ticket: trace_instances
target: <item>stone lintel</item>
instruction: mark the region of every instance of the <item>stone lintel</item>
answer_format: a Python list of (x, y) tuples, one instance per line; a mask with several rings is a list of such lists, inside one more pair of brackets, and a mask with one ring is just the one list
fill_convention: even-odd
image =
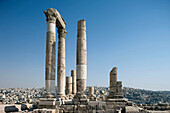
[(63, 18), (57, 10), (53, 8), (48, 8), (46, 12), (45, 10), (44, 12), (47, 18), (46, 21), (49, 22), (56, 23), (56, 27), (59, 29), (60, 28), (64, 28), (65, 30), (66, 23)]
[(58, 29), (63, 28), (65, 29), (66, 24), (62, 17), (58, 16), (57, 20), (56, 21), (56, 26)]

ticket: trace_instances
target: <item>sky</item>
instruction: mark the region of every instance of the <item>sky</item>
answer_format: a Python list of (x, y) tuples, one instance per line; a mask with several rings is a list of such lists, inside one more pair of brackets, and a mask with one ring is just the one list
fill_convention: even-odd
[[(87, 26), (87, 86), (100, 86), (109, 87), (109, 73), (114, 66), (118, 67), (118, 80), (123, 81), (123, 86), (128, 87), (153, 90), (170, 90), (170, 12), (170, 0), (91, 0), (52, 0), (48, 1), (42, 0), (0, 0), (0, 79), (0, 88), (30, 88), (35, 87), (37, 88), (45, 86), (45, 61), (46, 39), (46, 18), (43, 11), (49, 8), (53, 8), (57, 9), (67, 23), (66, 28), (67, 32), (66, 39), (66, 76), (70, 76), (72, 70), (76, 70), (76, 49), (77, 27), (77, 20), (85, 19)], [(57, 34), (56, 35), (56, 41), (58, 41)], [(57, 43), (56, 48), (59, 47)]]

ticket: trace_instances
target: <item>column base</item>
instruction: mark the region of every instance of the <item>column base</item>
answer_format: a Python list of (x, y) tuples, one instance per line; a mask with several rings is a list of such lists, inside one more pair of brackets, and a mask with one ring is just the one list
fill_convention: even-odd
[(73, 100), (74, 104), (78, 103), (79, 104), (88, 104), (88, 102), (89, 100), (85, 94), (76, 93), (76, 94), (73, 99), (72, 102)]
[(109, 99), (109, 98), (112, 99), (122, 99), (123, 97), (123, 95), (116, 95), (110, 94), (106, 97)]
[(93, 94), (89, 96), (89, 100), (92, 101), (97, 101), (97, 99), (95, 95)]
[(58, 100), (60, 98), (62, 99), (60, 100), (65, 100), (66, 96), (64, 95), (57, 95)]
[(74, 96), (73, 94), (69, 94), (65, 96), (65, 100), (72, 100)]
[(43, 98), (55, 98), (54, 94), (55, 95), (56, 94), (46, 93), (44, 96), (43, 94)]

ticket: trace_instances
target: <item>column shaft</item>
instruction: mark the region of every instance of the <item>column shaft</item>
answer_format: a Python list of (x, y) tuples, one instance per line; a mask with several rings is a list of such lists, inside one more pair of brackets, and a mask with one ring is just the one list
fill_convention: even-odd
[(46, 61), (45, 76), (45, 83), (46, 93), (46, 97), (56, 96), (55, 95), (55, 76), (56, 60), (55, 62), (56, 56), (56, 40), (55, 33), (56, 35), (55, 30), (55, 22), (49, 21), (47, 21), (47, 32), (46, 47)]
[(72, 82), (72, 94), (76, 94), (76, 70), (71, 70)]
[(94, 95), (94, 87), (90, 87), (88, 88), (89, 96), (89, 97), (93, 95)]
[(72, 77), (66, 77), (66, 95), (72, 94)]
[(58, 41), (59, 39), (58, 44), (58, 57), (57, 72), (57, 97), (60, 98), (64, 96), (65, 96), (65, 39), (66, 33), (67, 33), (65, 29), (58, 29), (58, 35), (59, 33), (58, 37)]
[(85, 89), (86, 91), (86, 86), (87, 70), (87, 55), (86, 40), (86, 22), (83, 20), (79, 20), (81, 21), (78, 21), (77, 37), (77, 60), (76, 58), (77, 62), (77, 66), (76, 70), (77, 74), (76, 73), (77, 77), (77, 93), (84, 94)]
[(89, 87), (88, 90), (89, 94), (88, 94), (90, 102), (91, 101), (96, 101), (96, 97), (94, 93), (94, 87)]

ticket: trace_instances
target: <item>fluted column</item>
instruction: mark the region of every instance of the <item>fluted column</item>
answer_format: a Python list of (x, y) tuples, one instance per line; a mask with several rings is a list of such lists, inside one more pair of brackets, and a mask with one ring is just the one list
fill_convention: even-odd
[(46, 21), (47, 19), (47, 34), (46, 38), (47, 36), (46, 43), (46, 63), (45, 68), (46, 66), (45, 71), (45, 83), (46, 93), (45, 97), (54, 97), (55, 95), (55, 76), (56, 60), (55, 62), (56, 56), (56, 28), (55, 30), (56, 26), (56, 17), (53, 15), (56, 15), (52, 11), (56, 9), (47, 9), (47, 11), (44, 11), (45, 14), (47, 18)]
[(67, 31), (65, 29), (61, 28), (59, 28), (58, 31), (58, 57), (57, 72), (57, 97), (60, 98), (64, 97), (65, 95), (65, 39)]
[(70, 76), (68, 77), (66, 77), (66, 95), (72, 94), (72, 77)]
[(72, 94), (76, 94), (76, 70), (71, 70), (72, 82)]

